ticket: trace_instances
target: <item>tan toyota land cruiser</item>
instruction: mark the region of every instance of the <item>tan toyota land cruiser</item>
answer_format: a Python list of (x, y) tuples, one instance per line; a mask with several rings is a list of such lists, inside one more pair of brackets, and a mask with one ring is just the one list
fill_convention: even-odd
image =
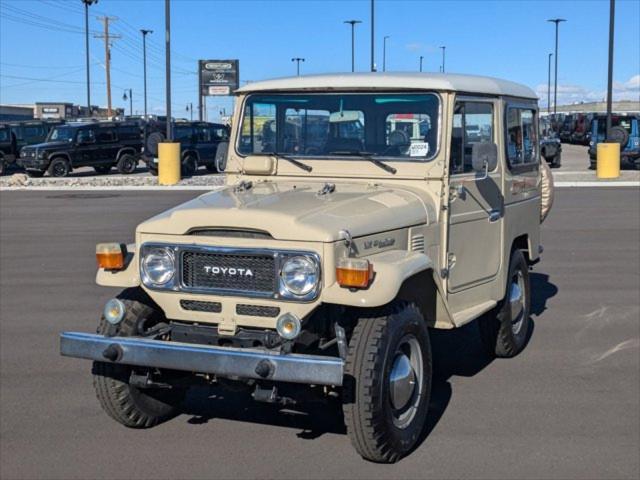
[(511, 358), (524, 348), (531, 328), (529, 267), (540, 258), (540, 184), (537, 97), (529, 88), (512, 82), (483, 77), (436, 74), (369, 74), (312, 75), (252, 83), (238, 90), (231, 139), (217, 165), (226, 172), (226, 185), (139, 224), (134, 245), (98, 244), (97, 284), (125, 289), (106, 304), (97, 334), (62, 332), (61, 354), (93, 360), (94, 385), (103, 409), (123, 426), (148, 428), (176, 415), (190, 382), (217, 382), (224, 387), (246, 386), (256, 400), (289, 404), (302, 392), (341, 399), (350, 440), (363, 458), (379, 462), (395, 462), (415, 446), (427, 419), (432, 373), (429, 329), (453, 329), (479, 318), (483, 339), (494, 356)]

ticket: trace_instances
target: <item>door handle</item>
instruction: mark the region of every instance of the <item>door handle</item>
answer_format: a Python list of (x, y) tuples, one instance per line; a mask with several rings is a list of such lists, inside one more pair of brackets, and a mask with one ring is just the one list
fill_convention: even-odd
[(491, 223), (498, 221), (501, 217), (501, 211), (499, 210), (492, 210), (489, 212), (488, 221)]

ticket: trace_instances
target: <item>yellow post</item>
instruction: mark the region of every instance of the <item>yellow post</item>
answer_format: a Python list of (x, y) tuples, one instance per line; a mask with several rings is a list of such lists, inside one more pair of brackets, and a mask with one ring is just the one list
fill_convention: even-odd
[(181, 178), (180, 149), (180, 143), (175, 143), (163, 142), (158, 144), (159, 161), (158, 170), (158, 180), (160, 185), (173, 185), (179, 182)]
[(620, 143), (609, 143), (599, 142), (597, 145), (597, 178), (618, 178), (620, 175)]

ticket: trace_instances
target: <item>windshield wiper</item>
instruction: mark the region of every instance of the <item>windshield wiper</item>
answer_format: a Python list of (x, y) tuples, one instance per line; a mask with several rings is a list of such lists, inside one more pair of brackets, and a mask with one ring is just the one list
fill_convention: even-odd
[(374, 158), (375, 153), (371, 152), (363, 151), (352, 151), (346, 150), (344, 151), (333, 151), (328, 153), (335, 155), (356, 156), (364, 159), (369, 161), (377, 166), (390, 173), (396, 174), (397, 169), (391, 166), (384, 163), (378, 159)]
[(274, 152), (260, 152), (264, 155), (271, 155), (276, 157), (280, 159), (283, 159), (300, 168), (310, 173), (313, 169), (312, 167), (282, 153)]

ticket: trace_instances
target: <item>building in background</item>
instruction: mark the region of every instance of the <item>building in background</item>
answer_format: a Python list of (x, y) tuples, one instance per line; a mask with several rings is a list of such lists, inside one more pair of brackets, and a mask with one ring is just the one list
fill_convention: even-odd
[(30, 120), (34, 119), (34, 105), (0, 105), (0, 121), (17, 121)]

